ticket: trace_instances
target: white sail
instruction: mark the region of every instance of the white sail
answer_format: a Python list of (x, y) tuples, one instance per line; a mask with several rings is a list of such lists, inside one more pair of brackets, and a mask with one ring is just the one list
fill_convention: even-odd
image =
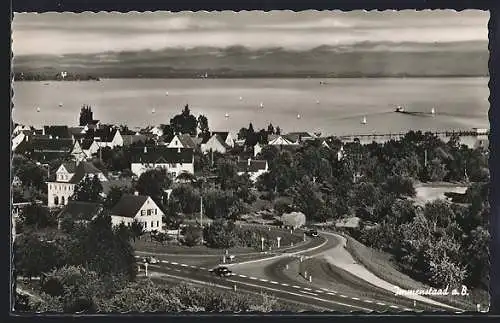
[(361, 122), (363, 124), (367, 124), (367, 121), (366, 116), (364, 116)]
[(40, 107), (37, 107), (36, 110), (38, 112), (40, 112)]
[(297, 119), (301, 119), (301, 115), (299, 114), (297, 114)]
[(434, 114), (436, 113), (435, 108), (432, 108), (431, 110), (431, 114), (435, 115)]
[(225, 115), (226, 120), (228, 117), (229, 119), (229, 114), (227, 112)]
[(155, 112), (156, 112), (154, 107), (151, 112), (152, 112), (153, 115)]

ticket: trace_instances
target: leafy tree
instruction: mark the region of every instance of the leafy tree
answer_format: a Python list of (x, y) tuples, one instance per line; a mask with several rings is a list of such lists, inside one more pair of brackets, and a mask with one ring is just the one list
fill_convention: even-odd
[(137, 182), (135, 186), (136, 190), (142, 195), (150, 196), (158, 205), (163, 205), (163, 200), (166, 195), (165, 190), (169, 189), (172, 183), (172, 181), (164, 169), (153, 169), (142, 173)]
[(464, 243), (467, 256), (466, 258), (467, 268), (467, 283), (471, 286), (481, 286), (486, 289), (488, 284), (487, 281), (488, 273), (490, 266), (488, 248), (489, 250), (490, 236), (487, 228), (479, 226), (477, 228), (471, 231), (469, 236)]
[(173, 126), (169, 124), (169, 125), (162, 124), (161, 126), (160, 124), (160, 128), (162, 132), (162, 134), (161, 138), (163, 141), (168, 143), (171, 142), (175, 135), (175, 130)]
[(184, 239), (184, 244), (190, 247), (200, 244), (203, 234), (202, 229), (198, 227), (193, 225), (190, 225), (185, 228)]
[(136, 238), (142, 237), (141, 236), (145, 233), (143, 224), (136, 219), (134, 219), (130, 226), (130, 232), (134, 242), (135, 242)]
[(198, 118), (197, 123), (198, 121), (198, 128), (200, 132), (198, 137), (202, 137), (202, 138), (208, 135), (209, 137), (210, 133), (209, 126), (207, 117), (203, 115), (199, 115)]
[(79, 119), (79, 124), (80, 126), (84, 126), (90, 123), (93, 119), (93, 114), (91, 106), (85, 105), (81, 108)]
[(447, 174), (446, 168), (444, 164), (437, 158), (434, 158), (428, 165), (427, 169), (427, 173), (429, 177), (430, 180), (434, 182), (442, 181), (445, 177)]
[(203, 232), (204, 239), (209, 247), (214, 248), (230, 248), (236, 245), (237, 241), (235, 230), (235, 226), (233, 222), (221, 219), (217, 219), (208, 227), (204, 227), (204, 234)]
[(208, 217), (214, 219), (220, 218), (225, 219), (235, 218), (238, 213), (239, 209), (234, 207), (236, 203), (237, 199), (234, 195), (232, 191), (227, 191), (216, 189), (209, 189), (203, 194), (204, 198), (204, 214)]
[(102, 184), (97, 176), (91, 177), (87, 176), (76, 185), (74, 193), (72, 199), (76, 201), (91, 202), (101, 202), (101, 194), (103, 190)]
[(305, 214), (307, 218), (311, 220), (318, 219), (318, 216), (321, 216), (321, 212), (323, 209), (323, 205), (324, 201), (320, 193), (318, 192), (317, 185), (312, 182), (308, 177), (304, 177), (291, 189), (290, 194), (292, 197), (294, 205), (297, 209)]
[(18, 177), (21, 182), (23, 186), (35, 188), (37, 190), (39, 190), (46, 191), (47, 170), (40, 165), (35, 164), (33, 161), (26, 158), (22, 156), (17, 156), (13, 158), (13, 173)]
[(117, 186), (111, 186), (109, 191), (104, 202), (104, 205), (110, 209), (116, 205), (126, 191), (122, 188)]
[(275, 130), (273, 125), (272, 124), (271, 122), (268, 126), (267, 131), (268, 134), (275, 134)]
[(395, 194), (398, 196), (407, 196), (412, 197), (416, 195), (416, 192), (414, 187), (413, 182), (410, 178), (406, 178), (399, 176), (389, 176), (384, 184), (384, 190), (389, 193)]
[(281, 129), (278, 125), (275, 130), (275, 134), (277, 135), (281, 135)]
[(56, 226), (56, 218), (52, 217), (47, 208), (35, 203), (32, 203), (26, 207), (22, 215), (23, 224), (26, 226), (34, 227), (35, 229), (44, 228), (51, 226)]
[(60, 250), (56, 244), (45, 241), (41, 241), (41, 239), (32, 233), (30, 234), (24, 234), (21, 236), (16, 238), (14, 245), (14, 261), (16, 273), (23, 275), (29, 278), (41, 275), (41, 274), (61, 265), (62, 255), (63, 250)]
[(179, 184), (181, 185), (176, 185), (173, 189), (170, 197), (171, 201), (170, 203), (178, 203), (180, 207), (180, 212), (191, 214), (198, 210), (199, 210), (199, 206), (200, 196), (198, 192), (189, 184)]
[(170, 124), (172, 127), (175, 133), (189, 134), (195, 137), (197, 130), (196, 132), (198, 122), (195, 116), (191, 115), (191, 113), (188, 105), (185, 105), (184, 110), (179, 114), (175, 116), (170, 120)]

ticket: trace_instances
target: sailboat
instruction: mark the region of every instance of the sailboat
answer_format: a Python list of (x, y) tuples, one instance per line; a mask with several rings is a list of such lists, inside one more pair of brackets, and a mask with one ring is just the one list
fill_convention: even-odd
[(242, 96), (240, 96), (239, 99), (241, 102), (243, 100)]
[(320, 104), (320, 101), (318, 100), (316, 100), (316, 104)]
[(225, 115), (226, 120), (227, 119), (229, 118), (229, 114), (227, 112)]
[(40, 112), (40, 107), (37, 107), (36, 110), (38, 112)]
[(62, 107), (63, 105), (63, 103), (59, 103), (59, 107)]
[(301, 115), (299, 114), (297, 114), (297, 119), (301, 119)]
[(366, 116), (364, 116), (361, 122), (361, 124), (367, 124), (367, 121)]
[(263, 102), (260, 103), (260, 108), (263, 109), (264, 107)]
[(155, 108), (153, 108), (151, 112), (153, 113), (151, 114), (155, 114), (156, 110), (155, 112)]
[(167, 92), (166, 90), (165, 95), (168, 96), (169, 94), (168, 90)]
[(435, 115), (436, 111), (435, 112), (435, 108), (432, 108), (431, 110), (431, 114), (434, 115)]

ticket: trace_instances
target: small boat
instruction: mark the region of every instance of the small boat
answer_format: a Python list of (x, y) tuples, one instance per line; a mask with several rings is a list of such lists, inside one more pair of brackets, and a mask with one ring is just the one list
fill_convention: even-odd
[(434, 115), (436, 114), (435, 108), (432, 108), (431, 110), (431, 114)]
[(168, 96), (169, 94), (168, 90), (167, 92), (166, 90), (165, 95)]
[(63, 105), (63, 103), (59, 103), (59, 107), (62, 107)]
[(320, 104), (320, 101), (318, 100), (316, 100), (316, 104)]
[(405, 111), (404, 107), (398, 106), (395, 110), (395, 112), (401, 113), (405, 112)]
[(361, 122), (361, 124), (367, 124), (367, 120), (365, 116), (364, 116)]
[(299, 114), (297, 114), (297, 119), (301, 119), (301, 115)]
[(151, 112), (153, 114), (155, 114), (156, 110), (155, 112), (155, 108), (153, 108)]
[(41, 110), (40, 107), (37, 107), (36, 110), (38, 112), (42, 111)]
[(241, 102), (243, 100), (242, 96), (240, 96), (239, 99)]
[(229, 114), (227, 112), (225, 115), (226, 120), (227, 119), (229, 118)]
[(261, 101), (260, 106), (260, 108), (263, 109), (264, 107), (263, 103)]

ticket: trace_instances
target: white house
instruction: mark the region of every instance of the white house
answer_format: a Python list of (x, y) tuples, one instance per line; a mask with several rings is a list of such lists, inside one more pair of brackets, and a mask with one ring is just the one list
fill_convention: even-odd
[(23, 142), (28, 140), (28, 136), (24, 133), (22, 132), (18, 132), (12, 140), (12, 151), (15, 151), (18, 146)]
[(269, 140), (268, 145), (280, 146), (299, 145), (285, 138), (284, 136), (279, 135), (277, 136), (269, 136)]
[(257, 142), (255, 146), (252, 148), (254, 148), (253, 151), (254, 149), (254, 154), (253, 154), (255, 158), (262, 150), (263, 146)]
[(194, 149), (196, 148), (196, 144), (192, 138), (189, 134), (178, 134), (174, 136), (174, 137), (171, 141), (167, 146), (169, 148), (189, 148)]
[(185, 148), (169, 148), (166, 146), (153, 146), (133, 149), (131, 159), (131, 171), (138, 177), (145, 172), (152, 169), (165, 169), (170, 177), (175, 180), (179, 174), (186, 172), (194, 175), (194, 153), (193, 149)]
[(68, 199), (73, 195), (76, 185), (85, 178), (88, 177), (98, 176), (99, 180), (104, 183), (107, 179), (104, 175), (101, 170), (98, 169), (90, 162), (81, 161), (77, 163), (67, 162), (60, 165), (55, 174), (55, 179), (47, 182), (48, 188), (48, 207), (50, 208), (62, 206), (68, 204)]
[(113, 148), (118, 146), (121, 147), (123, 146), (124, 142), (123, 138), (119, 130), (120, 129), (114, 129), (108, 134), (100, 134), (96, 133), (97, 136), (94, 139), (97, 143), (99, 147), (108, 147)]
[(75, 143), (71, 152), (71, 154), (77, 162), (78, 161), (82, 161), (86, 159), (88, 157), (83, 150), (79, 142), (77, 141), (75, 141)]
[(153, 127), (148, 131), (157, 137), (159, 137), (163, 136), (163, 131), (161, 126), (159, 125)]
[(268, 164), (266, 160), (255, 160), (250, 159), (237, 162), (237, 174), (239, 175), (248, 174), (250, 178), (253, 182), (256, 182), (257, 178), (268, 171)]
[(164, 214), (162, 210), (158, 206), (150, 196), (142, 196), (137, 193), (133, 195), (123, 195), (117, 204), (112, 209), (110, 212), (112, 225), (115, 226), (123, 223), (129, 227), (135, 219), (142, 224), (145, 231), (163, 231), (163, 225), (162, 218)]
[(25, 125), (18, 124), (13, 130), (12, 135), (15, 136), (22, 132), (23, 131), (29, 131), (31, 130), (29, 126), (25, 126)]
[(222, 154), (225, 154), (231, 147), (225, 143), (225, 141), (218, 135), (216, 134), (211, 137), (206, 142), (201, 144), (201, 152), (205, 154), (211, 152), (218, 152)]
[(229, 132), (212, 132), (211, 134), (213, 138), (213, 136), (218, 135), (226, 145), (232, 148), (234, 148), (235, 144), (235, 140)]

